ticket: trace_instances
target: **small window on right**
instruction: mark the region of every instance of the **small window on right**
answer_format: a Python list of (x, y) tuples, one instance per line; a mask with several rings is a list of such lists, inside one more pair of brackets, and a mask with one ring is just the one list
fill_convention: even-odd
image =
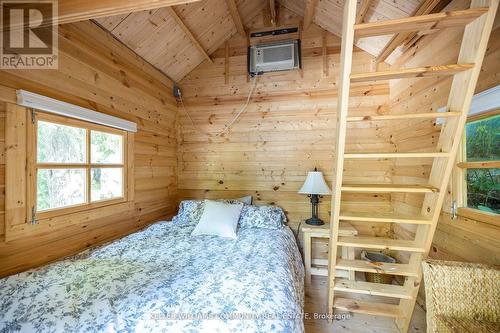
[(457, 203), (459, 215), (477, 220), (490, 221), (498, 220), (500, 212), (500, 108), (496, 105), (499, 101), (496, 97), (492, 99), (492, 92), (500, 90), (495, 88), (488, 92), (488, 100), (494, 100), (493, 104), (479, 102), (483, 94), (476, 95), (468, 117), (460, 150), (457, 159), (457, 165), (454, 184), (454, 196)]
[(471, 116), (467, 123), (465, 130), (465, 146), (463, 150), (465, 154), (465, 159), (458, 166), (464, 170), (466, 195), (464, 205), (466, 207), (492, 213), (500, 214), (500, 115), (498, 111), (488, 112), (477, 117)]

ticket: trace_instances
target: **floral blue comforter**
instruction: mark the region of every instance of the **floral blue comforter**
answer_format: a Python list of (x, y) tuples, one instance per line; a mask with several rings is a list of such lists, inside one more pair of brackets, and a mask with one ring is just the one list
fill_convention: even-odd
[(231, 240), (213, 236), (190, 236), (193, 225), (177, 225), (167, 222), (159, 222), (140, 232), (135, 233), (105, 246), (41, 268), (14, 275), (0, 280), (0, 332), (303, 332), (302, 308), (304, 299), (303, 280), (303, 267), (293, 234), (288, 227), (278, 230), (256, 228), (239, 230), (237, 240)]

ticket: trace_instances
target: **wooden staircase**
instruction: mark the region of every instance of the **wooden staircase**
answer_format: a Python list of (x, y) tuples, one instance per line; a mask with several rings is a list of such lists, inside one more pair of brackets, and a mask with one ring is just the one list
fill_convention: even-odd
[[(357, 0), (346, 0), (343, 15), (343, 22), (340, 78), (338, 98), (335, 157), (329, 254), (328, 293), (328, 310), (331, 315), (334, 309), (379, 316), (393, 317), (400, 332), (407, 332), (421, 281), (421, 261), (428, 255), (459, 145), (498, 6), (499, 0), (472, 0), (470, 9), (417, 16), (394, 20), (355, 24)], [(465, 27), (457, 64), (355, 74), (351, 73), (353, 46), (354, 40), (364, 37), (419, 31), (429, 34), (442, 29), (461, 26)], [(435, 76), (453, 76), (446, 112), (425, 113), (353, 117), (348, 117), (350, 82), (357, 82)], [(417, 152), (345, 153), (347, 122), (402, 120), (420, 118), (442, 118), (446, 120), (442, 127), (436, 152)], [(434, 158), (428, 184), (349, 184), (343, 181), (344, 159), (365, 159), (375, 160), (393, 158)], [(341, 205), (341, 196), (347, 192), (392, 193), (421, 193), (425, 196), (420, 215), (412, 216), (393, 214), (371, 214), (343, 211)], [(349, 237), (338, 237), (339, 221), (352, 221), (372, 223), (393, 223), (412, 224), (417, 227), (414, 240), (405, 240), (363, 236)], [(361, 249), (404, 251), (410, 254), (408, 263), (389, 264), (371, 263), (360, 260), (347, 260), (336, 257), (339, 246)], [(342, 279), (334, 275), (337, 269), (361, 272), (388, 273), (404, 278), (404, 285), (389, 285)], [(396, 304), (367, 300), (367, 296), (381, 296), (399, 300)], [(356, 295), (365, 295), (362, 301)], [(341, 298), (335, 295), (341, 291)]]

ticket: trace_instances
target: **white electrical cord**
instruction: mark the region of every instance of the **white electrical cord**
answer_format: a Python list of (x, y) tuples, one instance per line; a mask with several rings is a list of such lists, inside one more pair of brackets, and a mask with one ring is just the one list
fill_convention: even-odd
[[(226, 133), (231, 127), (239, 118), (246, 110), (256, 87), (257, 81), (257, 76), (253, 76), (253, 82), (245, 103), (239, 111), (232, 120), (228, 124), (224, 125), (224, 128), (218, 133), (214, 136), (216, 137), (220, 136)], [(212, 136), (210, 134), (201, 130), (197, 128), (191, 116), (185, 106), (182, 97), (182, 93), (179, 92), (179, 99), (182, 107), (185, 112), (190, 120), (193, 128), (197, 131), (208, 136)]]

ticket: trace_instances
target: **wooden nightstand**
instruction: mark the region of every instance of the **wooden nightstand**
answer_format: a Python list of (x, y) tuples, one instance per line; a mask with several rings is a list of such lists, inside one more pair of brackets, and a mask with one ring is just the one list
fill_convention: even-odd
[[(328, 223), (322, 226), (314, 226), (303, 224), (300, 229), (301, 229), (303, 240), (303, 250), (305, 270), (305, 280), (306, 284), (310, 284), (312, 275), (328, 276), (328, 259), (316, 259), (312, 258), (312, 238), (324, 238), (329, 239), (330, 235), (330, 227)], [(356, 236), (358, 233), (356, 229), (349, 223), (341, 223), (339, 229), (339, 236)], [(354, 260), (355, 258), (355, 250), (351, 247), (341, 247), (341, 257), (345, 259)], [(337, 275), (347, 277), (351, 280), (355, 280), (355, 271), (338, 271)]]

